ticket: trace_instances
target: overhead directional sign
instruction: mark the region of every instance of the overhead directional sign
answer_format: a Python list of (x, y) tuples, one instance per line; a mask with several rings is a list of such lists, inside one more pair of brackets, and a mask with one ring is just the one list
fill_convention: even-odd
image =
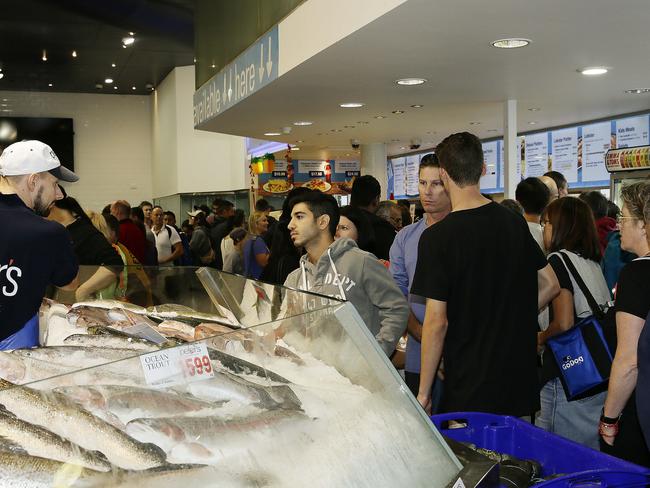
[(278, 29), (276, 25), (196, 91), (193, 98), (194, 111), (194, 127), (198, 128), (206, 122), (216, 117), (269, 83), (278, 77), (278, 60), (279, 56), (278, 39)]

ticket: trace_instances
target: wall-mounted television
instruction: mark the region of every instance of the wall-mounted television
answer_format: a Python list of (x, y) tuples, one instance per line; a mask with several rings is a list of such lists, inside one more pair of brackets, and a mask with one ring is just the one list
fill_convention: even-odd
[(8, 117), (0, 116), (0, 152), (6, 147), (15, 142), (23, 140), (39, 140), (49, 145), (59, 158), (63, 166), (74, 172), (74, 141), (73, 118), (25, 117)]

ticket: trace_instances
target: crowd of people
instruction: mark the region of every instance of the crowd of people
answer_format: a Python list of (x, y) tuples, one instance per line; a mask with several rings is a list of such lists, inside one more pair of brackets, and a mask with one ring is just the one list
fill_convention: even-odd
[[(259, 199), (249, 217), (225, 199), (216, 199), (211, 207), (195, 207), (179, 228), (174, 213), (145, 201), (134, 207), (122, 199), (107, 205), (101, 214), (86, 211), (59, 187), (47, 187), (51, 206), (36, 198), (38, 188), (15, 176), (3, 176), (1, 193), (18, 193), (25, 206), (65, 227), (79, 263), (101, 266), (95, 275), (76, 290), (77, 298), (117, 296), (125, 292), (128, 274), (118, 265), (205, 266), (296, 289), (316, 292), (352, 303), (386, 355), (392, 357), (400, 340), (406, 338), (405, 382), (427, 412), (476, 411), (517, 416), (580, 443), (650, 467), (650, 456), (644, 434), (650, 434), (650, 354), (650, 333), (647, 326), (650, 309), (650, 180), (640, 181), (623, 187), (621, 210), (596, 190), (569, 197), (567, 180), (554, 170), (540, 178), (524, 178), (516, 187), (516, 199), (496, 202), (479, 190), (484, 164), (480, 139), (466, 132), (450, 135), (421, 160), (419, 168), (419, 202), (413, 216), (410, 202), (381, 202), (381, 184), (370, 174), (355, 178), (349, 205), (340, 207), (332, 196), (304, 188), (291, 189), (276, 220), (268, 201)], [(603, 311), (615, 307), (610, 379), (576, 398), (567, 395), (558, 364), (547, 343), (594, 313), (593, 302)], [(51, 281), (60, 286), (74, 286), (69, 270)], [(3, 195), (0, 210), (19, 204)]]

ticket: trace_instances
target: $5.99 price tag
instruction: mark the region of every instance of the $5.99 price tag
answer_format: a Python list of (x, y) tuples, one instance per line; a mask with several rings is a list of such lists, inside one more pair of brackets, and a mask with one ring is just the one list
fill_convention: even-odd
[(197, 381), (214, 377), (214, 372), (205, 343), (191, 343), (179, 347), (169, 348), (140, 356), (141, 363), (146, 382), (151, 386), (161, 387)]

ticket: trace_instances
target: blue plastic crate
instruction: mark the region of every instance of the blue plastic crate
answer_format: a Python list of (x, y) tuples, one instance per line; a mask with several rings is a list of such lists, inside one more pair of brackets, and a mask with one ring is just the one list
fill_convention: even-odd
[[(542, 467), (541, 477), (563, 474), (564, 476), (535, 485), (540, 488), (579, 487), (629, 487), (650, 485), (650, 470), (594, 450), (541, 429), (514, 417), (480, 413), (460, 412), (435, 415), (430, 418), (442, 434), (457, 441), (471, 443), (479, 447), (507, 454), (523, 460), (528, 459), (538, 461)], [(467, 427), (455, 429), (442, 428), (450, 419), (465, 422)]]

